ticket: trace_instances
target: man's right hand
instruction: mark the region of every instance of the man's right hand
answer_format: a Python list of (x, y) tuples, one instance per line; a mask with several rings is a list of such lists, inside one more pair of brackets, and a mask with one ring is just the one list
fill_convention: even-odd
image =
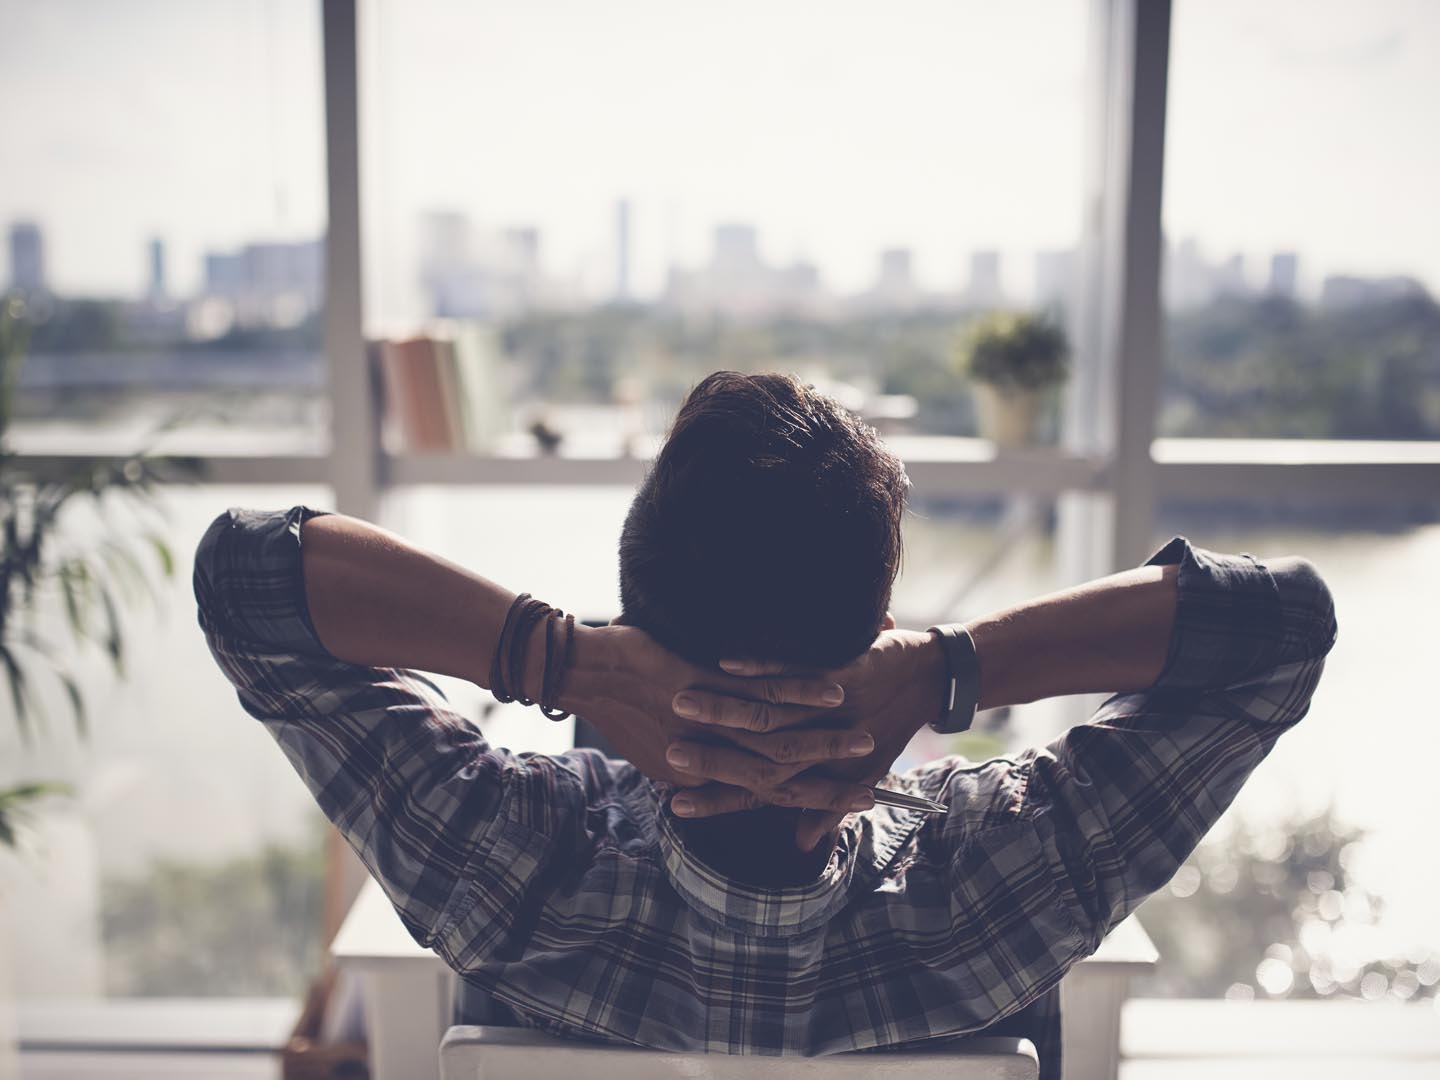
[[(576, 627), (575, 651), (560, 694), (561, 707), (584, 717), (628, 760), (647, 776), (685, 788), (720, 780), (729, 785), (729, 796), (760, 806), (772, 792), (818, 762), (849, 761), (869, 755), (876, 745), (867, 733), (818, 726), (835, 713), (845, 696), (832, 678), (791, 671), (748, 678), (696, 666), (673, 654), (640, 629), (620, 624), (596, 628)], [(748, 731), (722, 732), (700, 720), (708, 702), (719, 699), (725, 702), (725, 716), (737, 721), (749, 715), (757, 726)], [(819, 800), (813, 781), (795, 780), (810, 806), (850, 806), (850, 801)], [(689, 748), (692, 768), (680, 767), (678, 761)], [(694, 700), (695, 717), (683, 715), (687, 700)], [(853, 800), (855, 784), (845, 785)], [(543, 658), (543, 645), (533, 651)]]

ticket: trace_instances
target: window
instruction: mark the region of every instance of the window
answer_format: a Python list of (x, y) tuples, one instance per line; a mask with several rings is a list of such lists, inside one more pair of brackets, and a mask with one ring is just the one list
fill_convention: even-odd
[[(1175, 530), (1220, 549), (1297, 550), (1319, 561), (1339, 595), (1343, 635), (1311, 720), (1286, 740), (1206, 853), (1145, 911), (1186, 995), (1435, 997), (1440, 935), (1424, 903), (1437, 886), (1410, 831), (1425, 784), (1379, 784), (1367, 770), (1317, 768), (1429, 737), (1413, 723), (1422, 660), (1423, 632), (1397, 633), (1389, 614), (1422, 606), (1440, 443), (1360, 447), (1358, 440), (1434, 440), (1440, 429), (1437, 221), (1425, 197), (1440, 176), (1425, 107), (1435, 97), (1437, 18), (1425, 5), (1175, 3), (1169, 84), (1136, 86), (1135, 101), (1169, 100), (1163, 384), (1156, 447), (1108, 383), (1084, 399), (1096, 418), (1082, 452), (1005, 452), (975, 441), (976, 407), (954, 361), (958, 337), (972, 316), (999, 305), (1043, 308), (1092, 351), (1076, 363), (1150, 376), (1154, 349), (1112, 365), (1111, 310), (1130, 329), (1155, 314), (1101, 273), (1084, 312), (1076, 288), (1087, 140), (1141, 146), (1113, 91), (1095, 117), (1086, 41), (1109, 48), (1101, 79), (1142, 68), (1117, 42), (1129, 19), (1164, 27), (1168, 4), (1118, 3), (731, 5), (720, 16), (645, 0), (617, 5), (360, 2), (360, 100), (330, 85), (330, 117), (361, 109), (363, 230), (335, 198), (334, 235), (363, 243), (367, 317), (351, 338), (465, 340), (487, 393), (467, 455), (396, 454), (370, 471), (368, 453), (331, 456), (319, 330), (327, 283), (317, 271), (326, 214), (319, 4), (11, 3), (0, 43), (0, 96), (19, 102), (0, 148), (1, 285), (23, 295), (35, 326), (9, 441), (29, 457), (143, 443), (170, 424), (163, 446), (208, 454), (208, 487), (170, 493), (181, 555), (220, 506), (311, 502), (367, 515), (488, 574), (599, 618), (615, 612), (614, 539), (643, 460), (688, 384), (715, 367), (794, 369), (840, 395), (891, 437), (918, 481), (894, 610), (906, 626), (976, 613), (1112, 568)], [(0, 746), (0, 774), (74, 778), (78, 796), (44, 820), (48, 857), (0, 886), (15, 905), (20, 985), (30, 994), (287, 994), (318, 969), (317, 816), (308, 796), (203, 654), (181, 565), (161, 619), (137, 616), (136, 665), (89, 744), (57, 735), (24, 755)], [(1216, 907), (1257, 934), (1265, 971), (1217, 967), (1197, 946), (1195, 896), (1234, 896), (1245, 867), (1260, 903)], [(1022, 709), (998, 734), (1007, 747), (1043, 742), (1079, 713)], [(170, 923), (153, 898), (218, 891), (243, 902), (191, 906), (208, 921)], [(568, 734), (552, 724), (543, 748), (517, 729), (486, 731), (514, 748), (561, 749)], [(368, 399), (352, 393), (339, 432), (369, 431)], [(330, 356), (347, 393), (366, 378), (357, 356)], [(583, 535), (496, 524), (581, 518)], [(1105, 206), (1082, 223), (1090, 238), (1122, 231)], [(1272, 876), (1295, 852), (1320, 861), (1292, 880)], [(455, 703), (488, 724), (480, 692), (461, 688)], [(1145, 201), (1128, 188), (1112, 196), (1120, 219)], [(1334, 511), (1332, 483), (1371, 502)], [(195, 771), (219, 741), (227, 769)], [(1158, 183), (1158, 143), (1137, 155)], [(325, 5), (330, 31), (348, 11)], [(242, 476), (265, 487), (216, 487)]]
[(686, 388), (715, 368), (793, 370), (830, 386), (886, 431), (973, 435), (976, 413), (956, 358), (961, 329), (978, 311), (1038, 305), (1062, 319), (1073, 305), (1079, 233), (1085, 7), (1081, 2), (1009, 4), (906, 2), (889, 6), (745, 3), (704, 11), (644, 0), (590, 9), (552, 0), (524, 5), (378, 2), (366, 55), (365, 120), (369, 313), (375, 335), (452, 334), (437, 319), (485, 323), (506, 411), (483, 434), (481, 450), (530, 454), (549, 432), (565, 454), (633, 451), (655, 434)]
[(1164, 216), (1167, 244), (1164, 285), (1167, 315), (1161, 435), (1363, 439), (1435, 439), (1440, 435), (1440, 225), (1431, 197), (1440, 180), (1435, 140), (1418, 135), (1431, 126), (1430, 108), (1439, 87), (1440, 15), (1432, 6), (1393, 0), (1376, 3), (1249, 4), (1232, 0), (1179, 0), (1174, 9)]
[(210, 453), (320, 453), (327, 445), (320, 342), (325, 224), (320, 40), (317, 4), (160, 2), (101, 6), (64, 1), (7, 5), (0, 51), (0, 97), (11, 104), (0, 154), (0, 219), (8, 250), (0, 264), (0, 287), (24, 297), (31, 330), (27, 360), (22, 368), (10, 435), (17, 448), (43, 454), (151, 446)]
[(1269, 556), (1301, 553), (1319, 566), (1334, 594), (1340, 632), (1308, 717), (1281, 740), (1197, 857), (1141, 913), (1163, 952), (1181, 962), (1167, 965), (1156, 987), (1180, 996), (1408, 999), (1432, 995), (1440, 976), (1440, 923), (1433, 900), (1440, 883), (1434, 860), (1415, 857), (1428, 846), (1434, 794), (1422, 772), (1440, 749), (1440, 733), (1430, 719), (1427, 671), (1431, 658), (1428, 612), (1440, 599), (1434, 564), (1440, 553), (1440, 505), (1318, 508), (1288, 499), (1267, 505), (1202, 502), (1162, 504), (1159, 537), (1181, 532), (1207, 548)]
[(163, 492), (176, 564), (168, 581), (152, 570), (157, 602), (125, 606), (126, 677), (117, 681), (100, 661), (80, 666), (80, 680), (89, 704), (89, 737), (77, 738), (62, 700), (53, 705), (32, 744), (21, 743), (9, 719), (0, 734), (0, 788), (36, 780), (65, 782), (74, 795), (48, 800), (34, 816), (24, 858), (3, 861), (7, 917), (19, 929), (10, 942), (16, 990), (25, 998), (80, 998), (102, 996), (298, 996), (319, 968), (323, 873), (323, 819), (303, 785), (261, 725), (244, 712), (197, 630), (190, 578), (193, 547), (213, 517), (227, 506), (327, 505), (334, 496), (325, 487), (247, 488), (204, 486)]

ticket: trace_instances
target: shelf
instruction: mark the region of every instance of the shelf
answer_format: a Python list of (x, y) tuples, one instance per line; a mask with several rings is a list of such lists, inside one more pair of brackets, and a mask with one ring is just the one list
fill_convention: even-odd
[(1440, 500), (1440, 442), (1246, 439), (1157, 439), (1151, 447), (1161, 497), (1255, 499), (1295, 497), (1310, 500), (1392, 501), (1396, 499)]
[[(898, 438), (887, 441), (903, 457), (916, 494), (928, 496), (1016, 491), (1028, 494), (1049, 495), (1098, 487), (1103, 478), (1103, 464), (1097, 460), (1048, 448), (997, 452), (993, 443), (979, 439)], [(415, 485), (570, 485), (605, 484), (632, 486), (641, 482), (650, 463), (647, 459), (551, 456), (529, 457), (485, 457), (444, 453), (395, 455), (385, 458), (381, 470), (384, 487)]]
[[(198, 476), (180, 478), (179, 483), (190, 481), (221, 485), (266, 485), (270, 484), (327, 485), (331, 483), (332, 466), (329, 457), (310, 455), (279, 456), (245, 455), (186, 455), (198, 461), (202, 470)], [(86, 453), (56, 454), (23, 454), (15, 454), (11, 460), (19, 467), (41, 480), (61, 480), (73, 475), (79, 462), (98, 456), (121, 456), (125, 455), (97, 455)]]
[[(1265, 499), (1291, 497), (1313, 500), (1440, 499), (1440, 442), (1158, 439), (1151, 448), (1157, 488), (1161, 498)], [(904, 460), (917, 497), (1015, 492), (1049, 498), (1070, 491), (1107, 491), (1110, 473), (1106, 460), (1049, 447), (1003, 450), (986, 440), (912, 436), (886, 440)], [(636, 486), (650, 465), (649, 458), (592, 456), (478, 456), (461, 453), (409, 454), (383, 456), (378, 470), (381, 488), (413, 486)], [(328, 456), (304, 454), (275, 455), (210, 453), (199, 455), (204, 483), (243, 485), (332, 483), (334, 463)], [(70, 475), (82, 453), (20, 453), (11, 460), (41, 477), (56, 478)]]
[(1152, 459), (1159, 464), (1210, 465), (1262, 464), (1267, 465), (1440, 465), (1440, 441), (1333, 440), (1222, 438), (1157, 438), (1152, 444)]
[(613, 485), (634, 486), (640, 482), (649, 466), (649, 460), (639, 458), (542, 456), (526, 457), (485, 457), (460, 453), (410, 453), (383, 457), (381, 467), (381, 485), (386, 488), (416, 485)]

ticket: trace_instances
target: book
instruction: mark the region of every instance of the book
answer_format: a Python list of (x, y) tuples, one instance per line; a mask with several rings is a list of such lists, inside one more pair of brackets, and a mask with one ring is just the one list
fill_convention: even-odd
[(439, 396), (440, 412), (443, 427), (445, 448), (453, 451), (467, 449), (464, 424), (461, 407), (461, 391), (457, 369), (455, 341), (443, 338), (431, 339), (432, 359)]
[(435, 342), (424, 336), (398, 341), (381, 342), (381, 362), (385, 395), (386, 430), (391, 452), (442, 452), (457, 448), (456, 432), (448, 417)]
[(384, 340), (374, 344), (382, 380), (384, 405), (382, 436), (388, 453), (423, 452), (490, 453), (510, 414), (501, 383), (500, 346), (497, 332), (489, 323), (445, 320), (435, 324), (428, 334), (404, 340)]
[(500, 354), (498, 335), (492, 326), (478, 322), (467, 322), (454, 325), (452, 354), (461, 424), (463, 449), (474, 454), (484, 454), (492, 451), (509, 413), (500, 384), (499, 358)]

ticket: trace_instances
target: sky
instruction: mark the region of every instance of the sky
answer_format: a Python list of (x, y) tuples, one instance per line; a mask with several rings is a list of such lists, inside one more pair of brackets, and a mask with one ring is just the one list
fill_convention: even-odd
[[(704, 6), (657, 0), (478, 2), (362, 0), (362, 175), (371, 315), (388, 322), (420, 315), (415, 279), (419, 215), (426, 210), (461, 210), (482, 227), (539, 226), (549, 272), (599, 296), (613, 281), (613, 204), (621, 196), (632, 201), (636, 289), (658, 290), (668, 264), (699, 264), (717, 222), (755, 223), (768, 259), (815, 261), (832, 287), (852, 291), (870, 282), (882, 247), (912, 247), (923, 286), (960, 288), (971, 250), (1000, 249), (1009, 286), (1027, 289), (1034, 251), (1074, 245), (1081, 215), (1088, 4), (1081, 0), (738, 1)], [(0, 0), (1, 221), (38, 220), (45, 232), (51, 281), (59, 291), (122, 295), (143, 290), (147, 239), (164, 238), (175, 290), (198, 284), (202, 254), (255, 240), (313, 237), (325, 221), (319, 4), (303, 0)], [(1420, 0), (1297, 3), (1178, 0), (1173, 24), (1165, 215), (1170, 237), (1195, 237), (1213, 257), (1242, 251), (1256, 274), (1276, 249), (1300, 252), (1303, 284), (1313, 289), (1322, 273), (1412, 274), (1440, 288), (1440, 136), (1431, 113), (1440, 96), (1440, 5)]]

